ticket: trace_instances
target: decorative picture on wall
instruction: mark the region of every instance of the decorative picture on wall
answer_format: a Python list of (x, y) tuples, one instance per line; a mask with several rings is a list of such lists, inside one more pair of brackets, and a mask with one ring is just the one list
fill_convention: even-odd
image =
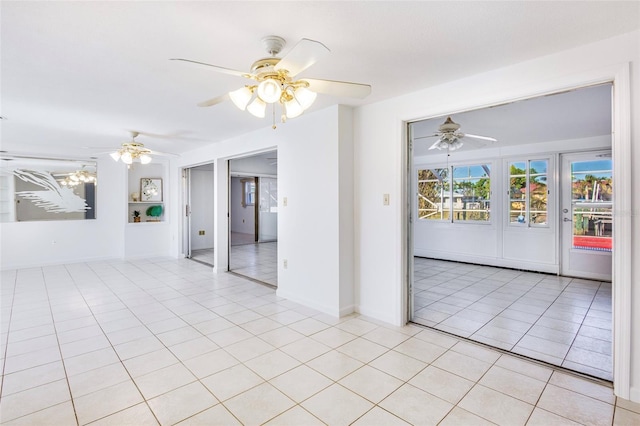
[(149, 202), (162, 201), (162, 178), (141, 178), (140, 187), (140, 201), (145, 202)]

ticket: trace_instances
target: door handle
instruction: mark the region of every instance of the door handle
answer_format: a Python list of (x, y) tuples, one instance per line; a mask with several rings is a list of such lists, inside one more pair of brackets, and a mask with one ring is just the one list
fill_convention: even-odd
[(572, 222), (572, 220), (568, 218), (563, 218), (563, 221), (566, 222)]

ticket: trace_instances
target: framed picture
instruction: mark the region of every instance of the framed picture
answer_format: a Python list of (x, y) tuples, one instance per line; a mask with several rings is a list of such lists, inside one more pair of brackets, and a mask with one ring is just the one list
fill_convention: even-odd
[(162, 201), (162, 178), (141, 178), (140, 183), (140, 201), (145, 202), (149, 202)]

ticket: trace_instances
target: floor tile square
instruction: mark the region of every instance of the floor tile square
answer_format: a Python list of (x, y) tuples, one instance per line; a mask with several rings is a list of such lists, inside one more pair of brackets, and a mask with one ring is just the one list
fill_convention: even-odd
[(138, 387), (146, 399), (149, 399), (190, 383), (195, 381), (196, 377), (182, 364), (175, 364), (135, 378), (135, 382)]
[(475, 385), (469, 392), (458, 404), (459, 407), (490, 421), (498, 424), (515, 425), (524, 425), (526, 422), (534, 407), (531, 405), (507, 395), (479, 385)]
[(408, 422), (412, 424), (438, 424), (454, 406), (447, 402), (421, 390), (409, 384), (405, 384), (381, 402), (379, 404), (380, 407)]
[(115, 413), (143, 402), (143, 398), (133, 382), (127, 381), (78, 398), (74, 398), (75, 407), (79, 424), (85, 424), (109, 415)]
[(428, 365), (425, 363), (416, 359), (392, 350), (384, 354), (370, 363), (369, 365), (376, 368), (401, 380), (407, 381)]
[(290, 398), (298, 403), (303, 401), (313, 395), (332, 384), (334, 382), (325, 376), (304, 365), (301, 365), (271, 380), (270, 383)]
[(480, 379), (491, 366), (491, 364), (453, 351), (448, 351), (433, 363), (434, 366), (472, 381), (474, 382)]
[(206, 377), (200, 380), (216, 397), (219, 401), (224, 401), (250, 389), (264, 382), (262, 378), (248, 368), (241, 364), (238, 364), (234, 366), (223, 370), (215, 374)]
[(333, 384), (300, 404), (302, 407), (327, 424), (332, 425), (348, 425), (360, 417), (374, 406), (372, 403), (359, 396), (338, 384)]
[(376, 404), (400, 387), (404, 382), (398, 379), (372, 367), (365, 365), (342, 379), (338, 382), (343, 386), (359, 395)]
[(261, 424), (283, 413), (295, 405), (295, 403), (274, 387), (266, 382), (228, 400), (224, 403), (225, 407), (243, 424)]
[(610, 425), (613, 419), (614, 410), (612, 405), (584, 395), (561, 388), (548, 383), (537, 405), (540, 408), (579, 423), (597, 425)]
[(335, 381), (336, 381), (361, 367), (363, 363), (348, 356), (335, 351), (331, 351), (308, 362), (307, 365), (317, 371)]
[(453, 404), (457, 404), (462, 398), (473, 386), (474, 382), (433, 366), (428, 366), (423, 370), (407, 382), (416, 387), (440, 398)]
[(294, 358), (277, 349), (247, 361), (245, 365), (261, 376), (264, 380), (269, 380), (300, 365), (300, 362)]
[(174, 424), (191, 416), (212, 407), (218, 403), (217, 399), (200, 382), (195, 382), (174, 390), (149, 400), (148, 404), (155, 414), (161, 424)]

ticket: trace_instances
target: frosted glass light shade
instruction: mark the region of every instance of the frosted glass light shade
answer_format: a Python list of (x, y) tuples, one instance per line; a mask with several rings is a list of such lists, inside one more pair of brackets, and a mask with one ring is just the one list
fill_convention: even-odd
[(234, 91), (229, 92), (229, 96), (233, 103), (241, 110), (245, 110), (252, 96), (252, 91), (246, 86)]
[(132, 164), (133, 160), (133, 159), (130, 153), (128, 152), (126, 152), (122, 154), (120, 158), (124, 163), (129, 165)]
[(304, 110), (305, 110), (311, 106), (317, 97), (317, 93), (314, 92), (304, 87), (300, 87), (295, 90), (295, 96), (298, 101)]
[(151, 162), (152, 160), (152, 159), (149, 155), (143, 154), (140, 156), (140, 160), (141, 164), (147, 164)]
[(304, 110), (303, 108), (298, 101), (295, 98), (291, 100), (284, 103), (285, 113), (286, 117), (289, 118), (293, 118), (297, 117), (302, 114)]
[(117, 151), (110, 154), (114, 161), (118, 161), (120, 159), (121, 155), (119, 151)]
[(256, 117), (260, 118), (264, 118), (265, 116), (266, 106), (265, 102), (258, 97), (246, 107), (247, 111)]
[(274, 103), (280, 100), (282, 90), (281, 86), (279, 82), (273, 79), (266, 79), (259, 84), (257, 90), (258, 95), (264, 102), (269, 103)]

